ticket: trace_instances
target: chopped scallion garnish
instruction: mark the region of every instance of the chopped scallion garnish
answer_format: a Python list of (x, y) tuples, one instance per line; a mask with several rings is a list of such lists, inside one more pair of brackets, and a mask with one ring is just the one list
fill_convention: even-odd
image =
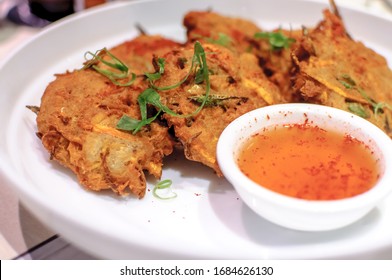
[[(163, 200), (172, 199), (178, 196), (177, 195), (175, 192), (174, 192), (170, 190), (170, 188), (172, 184), (172, 180), (168, 179), (158, 182), (154, 187), (153, 190), (153, 195), (158, 198)], [(166, 189), (168, 191), (168, 195), (162, 196), (163, 195), (158, 193), (161, 191)]]
[(233, 40), (231, 37), (224, 33), (218, 33), (218, 36), (215, 40), (215, 38), (203, 36), (198, 34), (194, 34), (193, 36), (197, 38), (199, 38), (206, 41), (206, 42), (217, 45), (220, 45), (224, 47), (229, 47)]
[(354, 102), (348, 102), (348, 109), (353, 113), (363, 118), (368, 118), (369, 116), (362, 104)]
[[(245, 102), (249, 99), (247, 97), (231, 96), (223, 96), (213, 95), (209, 95), (205, 102), (205, 106), (208, 107), (213, 106), (217, 106), (221, 105), (224, 101), (231, 100), (237, 100), (241, 102)], [(197, 103), (202, 103), (204, 99), (205, 101), (205, 96), (203, 95), (199, 95), (197, 96), (193, 96), (189, 97), (189, 99)]]
[(159, 80), (164, 72), (165, 63), (165, 59), (163, 58), (158, 58), (156, 62), (157, 65), (159, 69), (158, 70), (156, 73), (145, 73), (145, 75), (150, 82), (155, 82), (153, 81)]
[(288, 37), (279, 30), (280, 31), (268, 32), (259, 32), (255, 33), (254, 38), (259, 39), (263, 39), (268, 40), (268, 42), (271, 48), (271, 50), (275, 51), (283, 49), (288, 49), (291, 45), (291, 44), (295, 42), (295, 39), (293, 38)]
[[(127, 116), (123, 116), (117, 124), (117, 128), (122, 130), (131, 131), (135, 134), (145, 125), (149, 124), (157, 118), (162, 111), (170, 115), (178, 117), (187, 118), (195, 115), (199, 113), (205, 105), (209, 97), (210, 88), (209, 71), (207, 64), (206, 55), (202, 45), (197, 41), (194, 46), (194, 53), (190, 69), (184, 79), (174, 85), (163, 87), (158, 87), (154, 85), (154, 79), (147, 78), (150, 80), (151, 87), (141, 93), (138, 98), (141, 116), (141, 120), (136, 120)], [(190, 114), (178, 114), (174, 112), (160, 101), (160, 96), (158, 91), (163, 91), (173, 89), (179, 86), (186, 81), (189, 77), (195, 71), (195, 83), (205, 83), (206, 91), (203, 99), (199, 107), (195, 111)], [(147, 118), (147, 107), (149, 104), (154, 106), (159, 109), (157, 114), (153, 117)], [(164, 60), (158, 60), (159, 70), (157, 73), (164, 74)]]
[[(364, 89), (358, 86), (354, 79), (352, 79), (349, 75), (345, 74), (343, 75), (342, 75), (337, 79), (346, 89), (350, 89), (355, 90), (368, 102), (368, 104), (372, 106), (374, 114), (377, 116), (382, 109), (386, 108), (392, 111), (392, 106), (387, 103), (383, 102), (377, 102), (368, 96)], [(366, 114), (367, 115), (362, 105), (362, 109), (357, 105), (352, 105), (358, 103), (352, 103), (350, 104), (349, 105), (349, 110), (361, 116), (361, 117)], [(351, 105), (351, 110), (350, 108)]]
[[(105, 48), (100, 50), (99, 50), (94, 53), (90, 52), (86, 52), (85, 57), (87, 61), (83, 69), (91, 68), (108, 78), (113, 84), (120, 86), (128, 86), (132, 84), (136, 78), (136, 73), (130, 73), (128, 66), (116, 57)], [(96, 65), (100, 62), (109, 67), (109, 69), (101, 68)], [(108, 60), (103, 58), (106, 54), (110, 59)], [(124, 82), (120, 82), (120, 80), (128, 79), (128, 81)], [(88, 58), (89, 54), (92, 58)]]

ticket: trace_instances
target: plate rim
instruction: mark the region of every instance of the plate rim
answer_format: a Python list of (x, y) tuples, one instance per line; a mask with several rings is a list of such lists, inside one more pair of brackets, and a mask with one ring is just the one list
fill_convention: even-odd
[[(103, 7), (98, 7), (94, 8), (90, 11), (83, 12), (79, 14), (72, 15), (68, 18), (59, 21), (50, 26), (14, 50), (3, 62), (0, 66), (0, 70), (7, 65), (7, 63), (23, 49), (29, 46), (33, 42), (37, 40), (49, 32), (53, 32), (58, 28), (62, 28), (60, 27), (79, 18), (88, 17), (96, 13), (100, 13), (106, 11), (106, 9), (117, 9), (126, 6), (138, 5), (139, 3), (150, 2), (161, 2), (164, 0), (136, 0), (138, 1), (126, 2), (117, 2), (105, 4)], [(20, 183), (28, 185), (30, 183), (24, 178), (18, 178), (16, 174), (12, 174), (14, 173), (11, 167), (1, 160), (0, 161), (0, 171), (2, 176), (7, 180), (6, 184), (12, 186), (16, 186), (17, 192), (25, 206), (33, 212), (37, 212), (36, 207), (41, 207), (39, 216), (45, 216), (44, 210), (47, 208), (52, 208), (44, 198), (33, 192), (29, 192), (25, 187), (20, 187)], [(61, 216), (65, 223), (67, 222), (73, 224), (79, 224), (83, 231), (89, 231), (90, 228), (73, 220), (69, 220), (68, 216), (62, 214), (61, 212), (56, 214)], [(353, 9), (345, 7), (344, 9), (349, 9), (354, 11), (358, 10), (361, 13), (372, 15), (372, 13), (365, 12), (361, 9)], [(323, 1), (313, 0), (301, 0), (297, 2), (307, 2), (320, 3)], [(33, 207), (31, 207), (31, 204), (38, 204)], [(83, 249), (90, 251), (87, 247)], [(379, 244), (380, 248), (384, 244)], [(391, 19), (387, 20), (392, 23)], [(98, 252), (90, 252), (96, 254)]]

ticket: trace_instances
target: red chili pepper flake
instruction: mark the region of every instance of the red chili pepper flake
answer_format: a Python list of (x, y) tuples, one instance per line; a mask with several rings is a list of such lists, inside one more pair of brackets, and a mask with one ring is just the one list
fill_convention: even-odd
[(371, 188), (379, 176), (378, 159), (374, 157), (371, 147), (351, 135), (345, 134), (335, 131), (327, 131), (317, 126), (310, 125), (307, 118), (304, 123), (283, 125), (249, 138), (248, 142), (244, 144), (237, 160), (240, 170), (247, 176), (262, 186), (286, 195), (312, 200), (320, 200), (339, 199), (356, 195), (364, 192)]

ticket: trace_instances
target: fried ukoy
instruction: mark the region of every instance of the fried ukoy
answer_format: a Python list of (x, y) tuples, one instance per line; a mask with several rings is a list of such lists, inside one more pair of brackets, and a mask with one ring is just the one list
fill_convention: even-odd
[(139, 35), (139, 36), (131, 40), (125, 42), (114, 47), (110, 49), (110, 53), (117, 57), (120, 60), (131, 68), (132, 72), (138, 75), (153, 72), (154, 68), (151, 62), (154, 55), (161, 56), (166, 53), (176, 48), (181, 46), (181, 44), (172, 40), (163, 37), (159, 35)]
[(183, 23), (187, 30), (187, 34), (188, 42), (191, 43), (197, 41), (221, 45), (236, 50), (241, 53), (250, 51), (255, 43), (254, 34), (260, 32), (260, 28), (251, 21), (236, 17), (230, 17), (209, 11), (191, 11), (184, 16)]
[[(163, 157), (170, 154), (173, 149), (173, 141), (167, 128), (155, 122), (142, 128), (137, 134), (121, 131), (115, 128), (119, 120), (124, 114), (140, 120), (140, 113), (137, 97), (148, 86), (142, 77), (138, 77), (132, 85), (125, 87), (116, 85), (106, 77), (90, 68), (57, 75), (55, 80), (49, 84), (43, 95), (37, 117), (38, 135), (41, 139), (44, 146), (50, 153), (50, 157), (73, 171), (82, 185), (89, 189), (96, 191), (110, 189), (116, 193), (122, 195), (133, 194), (140, 198), (144, 196), (146, 187), (145, 170), (157, 178), (161, 177)], [(112, 51), (123, 58), (130, 66), (137, 65), (131, 71), (141, 72), (146, 70), (155, 52), (160, 48), (154, 37), (149, 38), (144, 36), (134, 39), (135, 45), (131, 41), (117, 47)], [(143, 40), (143, 48), (138, 48)], [(146, 44), (152, 48), (145, 48)], [(160, 37), (157, 42), (162, 42)], [(134, 63), (137, 60), (140, 64)]]
[[(220, 14), (209, 11), (191, 11), (185, 15), (183, 23), (187, 30), (188, 42), (200, 41), (210, 43), (222, 45), (232, 50), (242, 53), (246, 52), (255, 54), (259, 60), (259, 64), (268, 78), (277, 85), (286, 101), (292, 101), (292, 97), (290, 77), (290, 72), (293, 66), (291, 55), (291, 46), (301, 35), (300, 31), (296, 30), (289, 30), (277, 29), (270, 32), (265, 31), (251, 21), (242, 18), (225, 16)], [(268, 37), (269, 35), (278, 36), (280, 40), (287, 40), (287, 45), (281, 47), (277, 47), (271, 44)]]
[(302, 34), (301, 30), (293, 30), (277, 29), (269, 32), (260, 32), (266, 36), (264, 37), (273, 36), (278, 36), (286, 41), (286, 45), (281, 47), (275, 47), (268, 38), (258, 38), (257, 43), (252, 51), (259, 59), (259, 63), (265, 74), (273, 83), (277, 85), (284, 99), (288, 102), (293, 102), (297, 101), (293, 95), (291, 79), (292, 71), (294, 66), (291, 55), (292, 50), (296, 47), (296, 42), (301, 38)]
[[(173, 127), (176, 138), (182, 143), (186, 159), (199, 162), (211, 168), (220, 176), (222, 175), (216, 160), (216, 147), (219, 136), (225, 127), (236, 118), (249, 111), (264, 106), (282, 102), (278, 89), (264, 75), (258, 64), (257, 58), (252, 53), (245, 53), (239, 54), (219, 45), (209, 44), (203, 44), (208, 69), (210, 85), (208, 98), (206, 95), (208, 90), (206, 81), (197, 81), (198, 70), (193, 71), (181, 85), (172, 89), (159, 91), (162, 102), (179, 116), (174, 116), (170, 114), (163, 114), (169, 125)], [(165, 71), (161, 78), (156, 84), (157, 88), (173, 85), (184, 79), (191, 68), (195, 46), (191, 44), (184, 48), (172, 51), (163, 56), (165, 63)], [(206, 100), (204, 106), (197, 114), (193, 113), (202, 105), (204, 97)]]
[(386, 60), (374, 51), (368, 48), (362, 43), (354, 40), (349, 36), (341, 18), (327, 9), (324, 13), (324, 18), (314, 30), (305, 33), (293, 53), (293, 57), (296, 67), (296, 71), (293, 77), (294, 83), (294, 90), (299, 99), (306, 102), (317, 103), (342, 109), (358, 115), (370, 121), (385, 131), (388, 135), (392, 137), (392, 72), (388, 67)]

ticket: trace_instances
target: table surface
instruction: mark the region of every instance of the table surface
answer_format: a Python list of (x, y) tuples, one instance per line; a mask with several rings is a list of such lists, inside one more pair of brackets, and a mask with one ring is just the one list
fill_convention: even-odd
[[(3, 183), (0, 176), (0, 259), (95, 259), (95, 257), (86, 253), (69, 243), (56, 233), (50, 230), (36, 218), (19, 202), (18, 198), (11, 188)], [(4, 58), (11, 49), (31, 37), (40, 32), (41, 29), (23, 25), (18, 25), (10, 22), (2, 17), (6, 8), (6, 4), (13, 1), (0, 0), (0, 60)], [(337, 4), (351, 5), (355, 7), (365, 8), (372, 12), (392, 17), (392, 11), (384, 1), (392, 2), (392, 0), (335, 0)], [(392, 253), (387, 255), (392, 257)]]

